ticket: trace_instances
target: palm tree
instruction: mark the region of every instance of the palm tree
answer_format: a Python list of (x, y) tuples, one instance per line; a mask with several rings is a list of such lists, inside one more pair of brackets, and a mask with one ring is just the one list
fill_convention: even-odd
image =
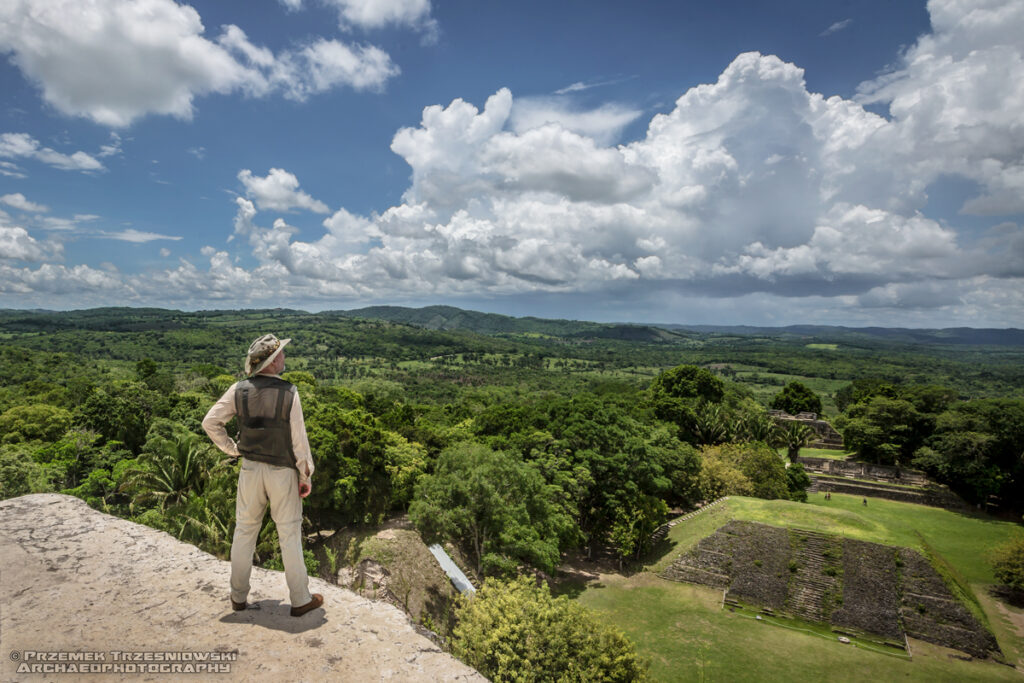
[(729, 441), (732, 436), (729, 416), (719, 403), (702, 402), (694, 413), (693, 431), (698, 443), (702, 445), (713, 445)]
[(132, 506), (157, 501), (161, 510), (187, 502), (191, 497), (202, 493), (210, 473), (227, 465), (224, 461), (215, 458), (211, 452), (212, 448), (192, 434), (174, 436), (170, 439), (153, 437), (153, 446), (138, 457), (137, 462), (140, 467), (122, 485), (121, 490), (133, 493)]
[(813, 442), (817, 437), (817, 433), (805, 424), (795, 421), (790, 420), (780, 429), (780, 441), (787, 449), (787, 453), (788, 457), (791, 462), (796, 462), (801, 448)]
[(734, 433), (738, 440), (749, 441), (757, 441), (772, 444), (776, 437), (779, 425), (763, 410), (746, 412), (735, 422), (733, 429)]
[(188, 506), (179, 519), (181, 523), (176, 534), (178, 538), (192, 543), (222, 558), (226, 558), (230, 549), (234, 519), (233, 510), (227, 511), (220, 507), (212, 505), (203, 496), (196, 496), (189, 500)]

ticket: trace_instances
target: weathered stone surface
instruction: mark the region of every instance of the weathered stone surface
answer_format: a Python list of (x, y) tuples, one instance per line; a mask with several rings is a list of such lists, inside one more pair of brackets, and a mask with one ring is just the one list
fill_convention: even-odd
[[(238, 651), (229, 674), (207, 677), (213, 680), (484, 681), (480, 674), (445, 653), (416, 631), (406, 615), (394, 606), (361, 598), (352, 592), (317, 579), (311, 579), (311, 590), (325, 595), (325, 607), (298, 618), (290, 617), (283, 574), (254, 567), (250, 600), (260, 608), (233, 612), (228, 599), (229, 564), (159, 531), (97, 512), (75, 497), (54, 494), (37, 494), (0, 502), (0, 628), (3, 644), (0, 678), (5, 681), (23, 679), (9, 653), (16, 651), (115, 652), (187, 652)], [(88, 680), (160, 680), (168, 676), (111, 674), (87, 676)]]
[(899, 578), (895, 561), (895, 549), (886, 546), (850, 539), (843, 539), (843, 606), (832, 614), (831, 621), (835, 625), (856, 628), (897, 640), (903, 637), (899, 622), (899, 605), (900, 601)]
[(752, 602), (777, 609), (783, 607), (786, 601), (789, 572), (787, 567), (790, 551), (787, 530), (748, 522), (734, 521), (722, 529), (732, 537), (731, 581), (728, 597), (746, 602)]
[[(726, 589), (725, 599), (764, 607), (843, 628), (851, 628), (898, 641), (906, 635), (985, 658), (1000, 653), (996, 639), (953, 594), (928, 560), (915, 551), (796, 529), (787, 530), (757, 523), (733, 521), (699, 542), (693, 549), (681, 556), (660, 575), (664, 578)], [(842, 573), (826, 571), (841, 566)], [(837, 599), (841, 588), (842, 602)]]

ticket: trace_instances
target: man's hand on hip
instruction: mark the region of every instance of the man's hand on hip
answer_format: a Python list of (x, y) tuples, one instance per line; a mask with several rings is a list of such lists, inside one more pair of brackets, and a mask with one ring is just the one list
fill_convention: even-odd
[(307, 482), (300, 482), (298, 485), (298, 491), (301, 498), (306, 498), (311, 492), (311, 483)]

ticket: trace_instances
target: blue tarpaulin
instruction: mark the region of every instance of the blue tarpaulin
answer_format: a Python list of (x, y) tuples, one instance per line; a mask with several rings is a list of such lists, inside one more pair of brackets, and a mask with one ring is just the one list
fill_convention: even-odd
[(466, 576), (439, 544), (434, 544), (428, 547), (431, 553), (432, 553), (455, 587), (461, 593), (475, 593), (476, 589), (469, 581)]

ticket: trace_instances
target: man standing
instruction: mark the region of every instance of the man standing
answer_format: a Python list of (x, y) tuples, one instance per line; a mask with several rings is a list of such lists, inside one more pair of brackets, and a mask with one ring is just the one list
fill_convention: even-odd
[[(284, 369), (284, 347), (291, 339), (280, 340), (270, 333), (253, 342), (246, 357), (245, 368), (248, 378), (232, 385), (207, 413), (201, 425), (216, 446), (231, 457), (242, 457), (236, 500), (236, 523), (231, 550), (231, 602), (234, 610), (246, 610), (254, 551), (268, 501), (277, 530), (290, 598), (292, 616), (300, 616), (323, 605), (323, 595), (310, 593), (301, 542), (302, 500), (312, 492), (310, 479), (314, 469), (297, 388), (279, 376)], [(238, 418), (238, 443), (228, 436), (225, 425), (236, 414)]]

